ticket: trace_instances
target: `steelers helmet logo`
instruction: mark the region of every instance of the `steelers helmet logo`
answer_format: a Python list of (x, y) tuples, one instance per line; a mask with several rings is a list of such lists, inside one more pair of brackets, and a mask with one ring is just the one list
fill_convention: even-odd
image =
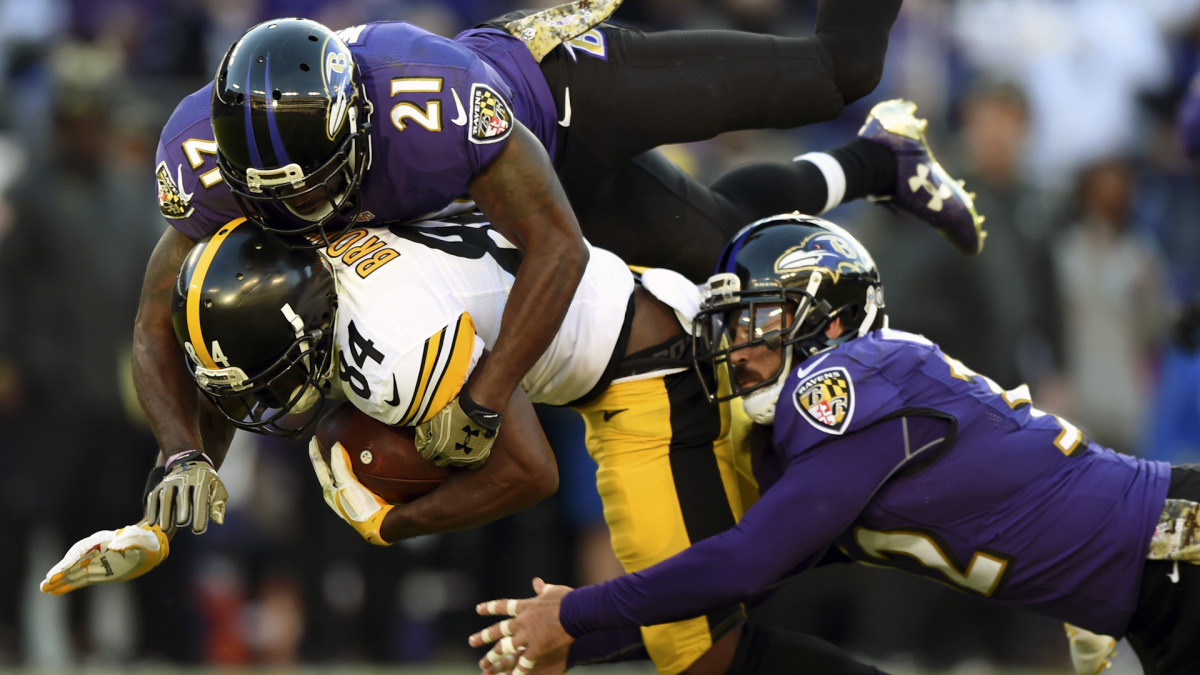
[(471, 90), (471, 114), (469, 128), (469, 141), (478, 144), (485, 144), (497, 142), (506, 138), (512, 127), (513, 119), (511, 111), (504, 99), (496, 92), (486, 85), (475, 83)]
[(167, 219), (181, 219), (190, 216), (193, 212), (193, 208), (190, 204), (192, 194), (183, 193), (180, 187), (182, 166), (180, 169), (180, 181), (175, 180), (171, 175), (165, 161), (159, 163), (156, 169), (157, 195), (161, 213)]
[(851, 421), (854, 410), (854, 396), (853, 383), (847, 370), (841, 366), (823, 370), (805, 377), (795, 390), (794, 403), (803, 418), (820, 431), (831, 434), (840, 435), (845, 432)]

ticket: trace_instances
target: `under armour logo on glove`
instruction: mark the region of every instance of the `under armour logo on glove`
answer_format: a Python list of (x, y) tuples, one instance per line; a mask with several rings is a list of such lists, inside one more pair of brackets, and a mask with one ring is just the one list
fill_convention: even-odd
[(430, 419), (416, 428), (415, 444), (422, 457), (440, 466), (478, 468), (489, 458), (504, 412), (493, 411), (476, 404), (464, 391)]
[(933, 211), (941, 211), (945, 201), (953, 196), (953, 190), (949, 185), (943, 184), (939, 186), (934, 184), (930, 177), (931, 170), (927, 164), (917, 164), (916, 169), (916, 175), (909, 177), (908, 182), (909, 189), (915, 193), (923, 189), (931, 195), (927, 207)]

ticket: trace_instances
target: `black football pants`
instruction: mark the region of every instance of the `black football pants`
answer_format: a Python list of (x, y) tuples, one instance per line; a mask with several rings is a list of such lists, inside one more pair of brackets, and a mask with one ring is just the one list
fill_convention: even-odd
[(825, 185), (812, 186), (791, 163), (758, 163), (735, 169), (708, 186), (700, 183), (653, 149), (660, 145), (705, 140), (727, 131), (760, 128), (790, 128), (836, 118), (847, 104), (873, 91), (881, 76), (889, 32), (899, 10), (900, 0), (840, 0), (821, 2), (813, 36), (796, 38), (727, 31), (680, 31), (644, 32), (603, 24), (590, 38), (596, 42), (593, 49), (558, 47), (540, 64), (564, 120), (568, 95), (571, 114), (568, 126), (560, 127), (557, 170), (588, 240), (615, 252), (630, 263), (673, 268), (698, 281), (707, 278), (723, 245), (739, 228), (759, 218), (793, 210), (818, 214), (824, 205)]

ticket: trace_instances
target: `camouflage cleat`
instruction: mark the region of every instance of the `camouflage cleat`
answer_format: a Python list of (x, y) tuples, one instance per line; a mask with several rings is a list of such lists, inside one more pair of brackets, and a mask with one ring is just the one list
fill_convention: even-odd
[(915, 118), (916, 103), (901, 99), (880, 102), (873, 107), (858, 134), (860, 138), (884, 144), (894, 151), (897, 162), (897, 183), (895, 194), (871, 198), (912, 215), (936, 228), (961, 252), (968, 255), (976, 255), (982, 250), (986, 234), (981, 227), (985, 218), (976, 212), (973, 195), (965, 190), (962, 181), (955, 181), (936, 160), (925, 139), (927, 120)]
[(557, 46), (586, 32), (608, 19), (621, 3), (621, 0), (575, 0), (575, 1), (542, 10), (504, 24), (503, 29), (523, 41), (530, 50), (535, 59), (539, 62)]

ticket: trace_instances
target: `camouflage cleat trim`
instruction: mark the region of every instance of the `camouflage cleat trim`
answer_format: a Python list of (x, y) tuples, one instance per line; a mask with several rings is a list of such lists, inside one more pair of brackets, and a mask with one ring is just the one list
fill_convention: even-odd
[(609, 18), (621, 3), (621, 0), (577, 0), (546, 9), (517, 20), (512, 21), (504, 25), (505, 30), (524, 42), (539, 63), (548, 53), (561, 44), (593, 28)]
[(936, 228), (961, 252), (968, 255), (976, 255), (982, 251), (986, 233), (982, 227), (985, 219), (975, 210), (974, 195), (966, 191), (962, 182), (952, 178), (935, 158), (926, 141), (927, 120), (915, 118), (916, 104), (901, 98), (879, 103), (873, 107), (857, 136), (861, 138), (886, 145), (895, 153), (897, 164), (897, 184), (894, 194), (871, 198), (913, 216)]
[(1194, 564), (1200, 563), (1200, 503), (1177, 499), (1167, 499), (1164, 506), (1150, 542), (1147, 558), (1151, 560), (1173, 560), (1190, 562)]

